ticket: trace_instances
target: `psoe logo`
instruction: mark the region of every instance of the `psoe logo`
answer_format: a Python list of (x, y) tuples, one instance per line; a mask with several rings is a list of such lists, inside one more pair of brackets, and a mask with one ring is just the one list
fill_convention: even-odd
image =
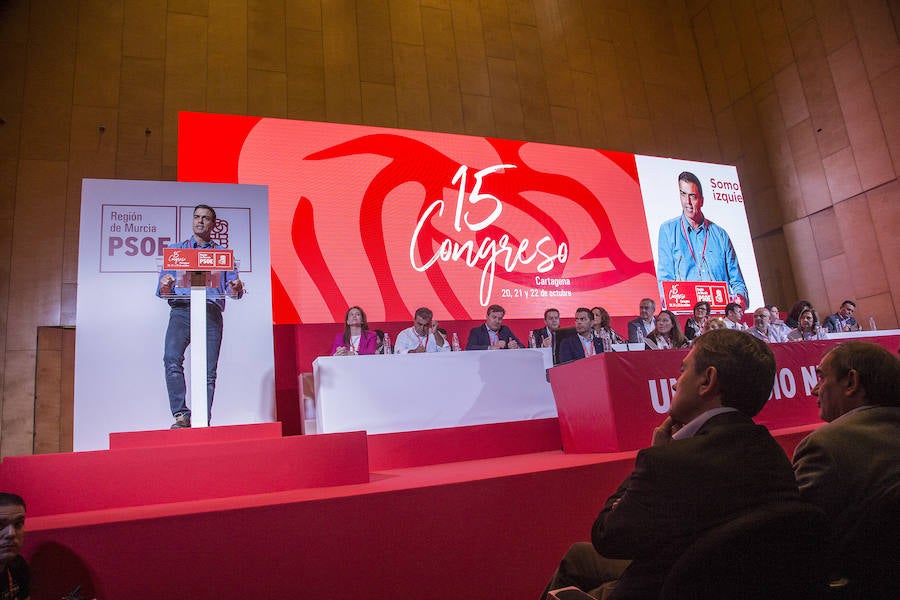
[(704, 286), (699, 286), (696, 288), (697, 302), (703, 301), (711, 303), (714, 301), (712, 293), (711, 288)]
[(169, 257), (169, 262), (174, 266), (189, 266), (189, 260), (181, 254), (179, 250), (174, 250)]
[(686, 294), (679, 292), (679, 285), (675, 284), (670, 288), (668, 296), (668, 305), (681, 306), (685, 305), (688, 301)]
[(221, 219), (217, 218), (210, 237), (213, 242), (223, 247), (229, 247), (229, 233), (230, 223), (225, 219)]
[(215, 256), (213, 253), (199, 252), (198, 255), (198, 265), (202, 267), (214, 267), (216, 263), (215, 260)]

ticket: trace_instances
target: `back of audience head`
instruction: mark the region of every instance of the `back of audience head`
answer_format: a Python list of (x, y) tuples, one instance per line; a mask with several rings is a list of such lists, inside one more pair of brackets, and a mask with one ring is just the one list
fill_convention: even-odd
[(700, 373), (708, 367), (716, 367), (722, 406), (732, 407), (749, 417), (755, 417), (766, 403), (773, 387), (775, 372), (775, 360), (773, 352), (766, 343), (759, 339), (736, 330), (721, 329), (708, 332), (695, 339), (692, 352), (695, 372)]

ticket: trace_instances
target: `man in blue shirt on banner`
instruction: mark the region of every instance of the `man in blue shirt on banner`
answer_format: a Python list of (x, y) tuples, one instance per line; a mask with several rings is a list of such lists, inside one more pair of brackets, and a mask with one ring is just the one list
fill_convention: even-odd
[(733, 245), (726, 231), (706, 218), (702, 213), (703, 195), (700, 181), (693, 173), (685, 171), (678, 175), (678, 185), (683, 212), (680, 216), (665, 222), (659, 228), (657, 276), (659, 281), (726, 281), (732, 299), (743, 306), (747, 305), (748, 295), (746, 286)]
[[(171, 308), (164, 348), (165, 376), (171, 411), (175, 421), (171, 428), (191, 427), (191, 411), (186, 404), (186, 386), (183, 367), (185, 350), (190, 343), (190, 287), (177, 286), (175, 272), (162, 270), (157, 291), (158, 296), (166, 298)], [(225, 295), (238, 299), (244, 294), (244, 286), (236, 271), (224, 271), (218, 288), (207, 288), (206, 312), (207, 320), (207, 421), (211, 421), (211, 410), (217, 374), (217, 365), (222, 338), (223, 326), (222, 312), (225, 308)], [(172, 248), (191, 248), (222, 249), (211, 238), (216, 222), (216, 213), (211, 207), (201, 204), (194, 208), (192, 222), (193, 236), (182, 242), (168, 247)]]

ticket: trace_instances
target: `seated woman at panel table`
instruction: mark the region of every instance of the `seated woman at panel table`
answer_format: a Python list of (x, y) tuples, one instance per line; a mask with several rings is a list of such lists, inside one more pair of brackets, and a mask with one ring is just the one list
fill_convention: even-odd
[(332, 346), (331, 355), (335, 356), (364, 355), (375, 354), (378, 347), (378, 338), (375, 331), (370, 331), (364, 311), (358, 306), (353, 306), (348, 309), (345, 315), (345, 331), (336, 335)]
[(699, 301), (694, 305), (692, 316), (686, 321), (684, 331), (685, 337), (689, 340), (693, 340), (704, 332), (704, 328), (709, 318), (710, 308), (710, 303), (705, 301)]
[(820, 339), (827, 339), (827, 334), (820, 325), (817, 313), (813, 308), (810, 307), (803, 310), (800, 314), (798, 327), (789, 333), (787, 339), (789, 341), (803, 341)]
[(785, 325), (792, 329), (798, 328), (799, 319), (801, 312), (806, 309), (812, 307), (812, 305), (809, 301), (803, 300), (798, 300), (792, 307), (784, 321)]
[(722, 317), (712, 317), (707, 320), (703, 330), (703, 333), (718, 329), (724, 329), (728, 327)]
[(650, 333), (645, 340), (645, 347), (649, 350), (656, 350), (686, 348), (690, 345), (689, 341), (685, 338), (679, 327), (677, 319), (671, 311), (663, 310), (656, 316), (656, 327)]
[(611, 327), (611, 319), (609, 314), (604, 307), (595, 306), (591, 310), (594, 316), (592, 326), (597, 337), (601, 337), (601, 332), (606, 331), (610, 338), (611, 344), (623, 344), (627, 342)]

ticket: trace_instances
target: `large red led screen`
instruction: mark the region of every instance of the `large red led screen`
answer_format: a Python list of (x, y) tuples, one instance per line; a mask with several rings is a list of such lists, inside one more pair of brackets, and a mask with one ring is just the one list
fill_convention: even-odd
[[(429, 306), (438, 319), (479, 320), (489, 304), (503, 304), (508, 319), (540, 317), (549, 305), (570, 316), (578, 306), (604, 305), (612, 315), (633, 314), (638, 298), (660, 296), (655, 259), (657, 235), (653, 214), (668, 218), (679, 214), (676, 165), (674, 174), (665, 173), (671, 191), (656, 204), (644, 202), (637, 158), (631, 154), (489, 138), (316, 122), (189, 113), (181, 113), (179, 135), (179, 180), (268, 184), (274, 320), (280, 324), (341, 322), (348, 305), (365, 306), (369, 321), (409, 321), (418, 306)], [(742, 204), (733, 203), (742, 227), (747, 228)], [(694, 164), (733, 171), (733, 167)]]

